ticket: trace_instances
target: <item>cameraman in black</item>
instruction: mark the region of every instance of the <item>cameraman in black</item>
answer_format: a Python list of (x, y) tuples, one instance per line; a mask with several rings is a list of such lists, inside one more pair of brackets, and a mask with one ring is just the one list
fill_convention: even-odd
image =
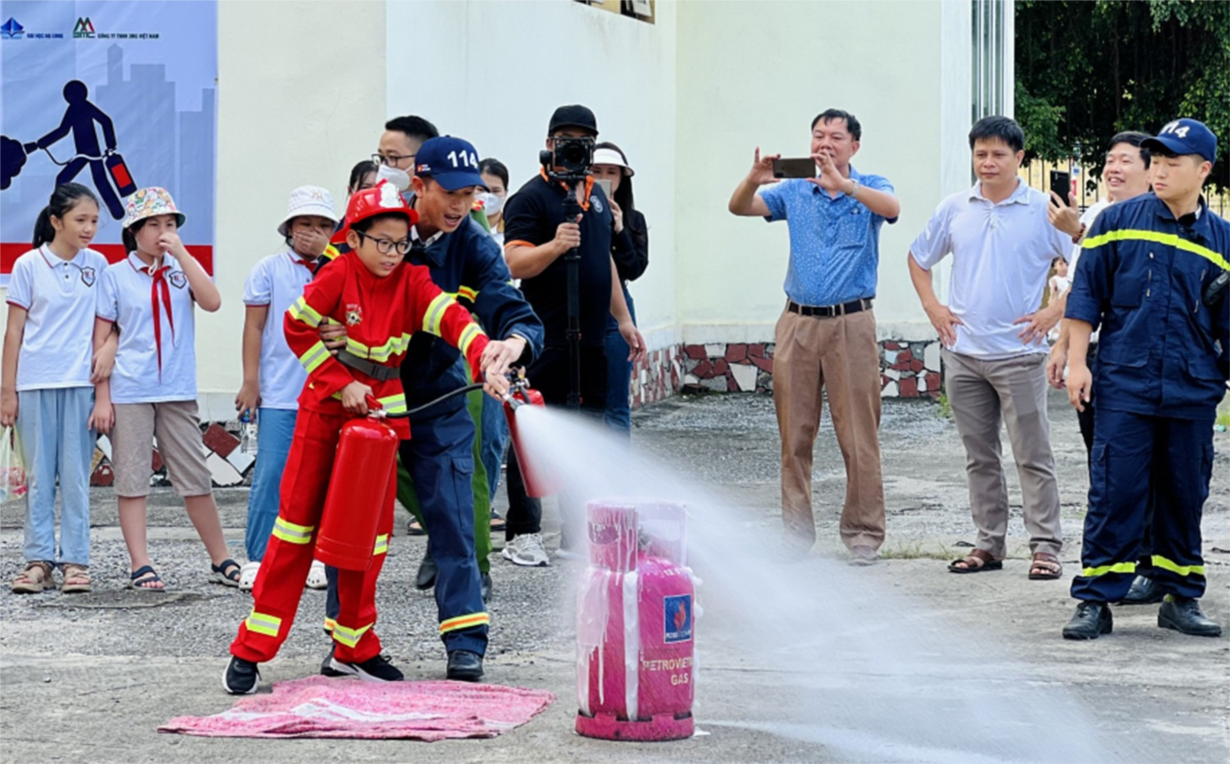
[[(558, 107), (550, 120), (540, 174), (523, 185), (505, 204), (505, 254), (512, 277), (521, 279), (524, 296), (545, 325), (545, 344), (541, 355), (526, 372), (531, 384), (542, 393), (547, 406), (569, 406), (570, 393), (579, 393), (579, 411), (601, 423), (606, 403), (607, 372), (604, 345), (608, 313), (616, 319), (633, 361), (645, 355), (645, 343), (630, 316), (611, 255), (613, 220), (610, 203), (589, 174), (598, 129), (593, 111), (579, 104)], [(507, 485), (509, 500), (504, 557), (517, 565), (541, 567), (551, 565), (541, 538), (541, 501), (527, 496), (514, 451), (509, 449)], [(569, 335), (568, 294), (568, 259), (574, 248), (578, 257), (579, 341)], [(570, 341), (579, 345), (580, 390), (573, 390)], [(574, 190), (580, 213), (565, 214), (570, 188)]]

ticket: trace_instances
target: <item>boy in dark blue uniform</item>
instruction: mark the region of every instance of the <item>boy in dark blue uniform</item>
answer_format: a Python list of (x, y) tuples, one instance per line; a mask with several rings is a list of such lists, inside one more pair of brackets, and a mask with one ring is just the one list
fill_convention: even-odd
[(1220, 626), (1204, 616), (1197, 604), (1207, 585), (1201, 551), (1201, 512), (1208, 495), (1213, 459), (1213, 424), (1230, 372), (1230, 301), (1223, 276), (1230, 273), (1230, 224), (1209, 211), (1200, 191), (1216, 157), (1217, 138), (1197, 120), (1181, 119), (1167, 124), (1158, 136), (1141, 144), (1153, 153), (1152, 192), (1105, 209), (1088, 232), (1066, 311), (1072, 342), (1067, 386), (1071, 403), (1081, 410), (1093, 381), (1085, 359), (1091, 330), (1101, 324), (1096, 386), (1098, 394), (1088, 513), (1085, 524), (1081, 574), (1074, 579), (1070, 593), (1080, 603), (1062, 635), (1069, 639), (1094, 639), (1113, 630), (1109, 603), (1123, 599), (1135, 574), (1151, 480), (1162, 510), (1153, 514), (1151, 574), (1167, 595), (1159, 610), (1158, 625), (1192, 635), (1220, 636)]

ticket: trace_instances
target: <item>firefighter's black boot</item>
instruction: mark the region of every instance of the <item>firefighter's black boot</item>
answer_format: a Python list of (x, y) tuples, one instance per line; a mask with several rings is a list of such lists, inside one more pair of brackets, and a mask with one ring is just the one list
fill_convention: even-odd
[(1153, 578), (1142, 575), (1138, 575), (1133, 581), (1127, 594), (1119, 604), (1126, 605), (1140, 605), (1162, 603), (1165, 593)]
[(1180, 597), (1173, 595), (1167, 595), (1158, 612), (1158, 626), (1175, 630), (1187, 635), (1219, 637), (1222, 631), (1220, 626), (1203, 615), (1196, 599)]
[(1113, 629), (1113, 620), (1109, 606), (1106, 602), (1088, 601), (1080, 601), (1072, 618), (1062, 630), (1062, 634), (1065, 639), (1078, 640), (1090, 640), (1095, 639), (1102, 635), (1111, 633)]
[(483, 657), (473, 652), (465, 650), (456, 650), (448, 652), (447, 678), (451, 680), (478, 682), (483, 676)]

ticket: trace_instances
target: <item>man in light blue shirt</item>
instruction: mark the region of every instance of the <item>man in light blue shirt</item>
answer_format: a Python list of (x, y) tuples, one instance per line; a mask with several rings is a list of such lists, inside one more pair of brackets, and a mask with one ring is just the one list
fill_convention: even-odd
[(873, 564), (885, 535), (885, 514), (878, 434), (880, 415), (880, 364), (872, 302), (876, 292), (880, 226), (897, 220), (901, 208), (887, 178), (857, 172), (849, 162), (860, 146), (861, 126), (856, 118), (843, 110), (829, 109), (812, 122), (811, 156), (819, 172), (815, 177), (777, 182), (772, 165), (781, 155), (761, 157), (757, 148), (753, 168), (733, 193), (728, 209), (735, 215), (787, 221), (792, 246), (785, 286), (788, 301), (776, 327), (773, 385), (782, 446), (782, 517), (791, 540), (808, 549), (815, 541), (811, 483), (814, 444), (820, 422), (823, 393), (827, 391), (834, 428), (846, 466), (848, 486), (839, 529), (853, 564)]
[[(1028, 578), (1038, 580), (1060, 578), (1061, 568), (1058, 556), (1062, 546), (1057, 483), (1046, 409), (1045, 335), (1058, 321), (1062, 307), (1039, 308), (1050, 265), (1056, 257), (1069, 258), (1071, 239), (1049, 224), (1046, 195), (1027, 186), (1017, 175), (1023, 156), (1024, 134), (1015, 121), (998, 115), (979, 120), (968, 135), (977, 184), (942, 201), (910, 249), (909, 271), (922, 305), (942, 341), (946, 393), (966, 452), (970, 506), (979, 537), (969, 556), (948, 565), (952, 573), (966, 574), (1002, 569), (1009, 512), (1007, 488), (1000, 457), (1000, 422), (1005, 422), (1021, 481), (1024, 520), (1033, 556)], [(954, 259), (948, 305), (939, 303), (932, 283), (931, 268), (950, 253)]]

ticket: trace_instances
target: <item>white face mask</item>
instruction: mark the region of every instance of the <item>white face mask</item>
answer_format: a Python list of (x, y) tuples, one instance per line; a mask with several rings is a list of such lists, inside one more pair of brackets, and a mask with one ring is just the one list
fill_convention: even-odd
[(403, 170), (383, 164), (381, 164), (377, 171), (377, 183), (384, 179), (400, 191), (404, 192), (410, 188), (410, 177), (408, 173)]
[(490, 217), (498, 214), (502, 211), (503, 198), (493, 193), (485, 192), (478, 195), (483, 204), (485, 213)]

